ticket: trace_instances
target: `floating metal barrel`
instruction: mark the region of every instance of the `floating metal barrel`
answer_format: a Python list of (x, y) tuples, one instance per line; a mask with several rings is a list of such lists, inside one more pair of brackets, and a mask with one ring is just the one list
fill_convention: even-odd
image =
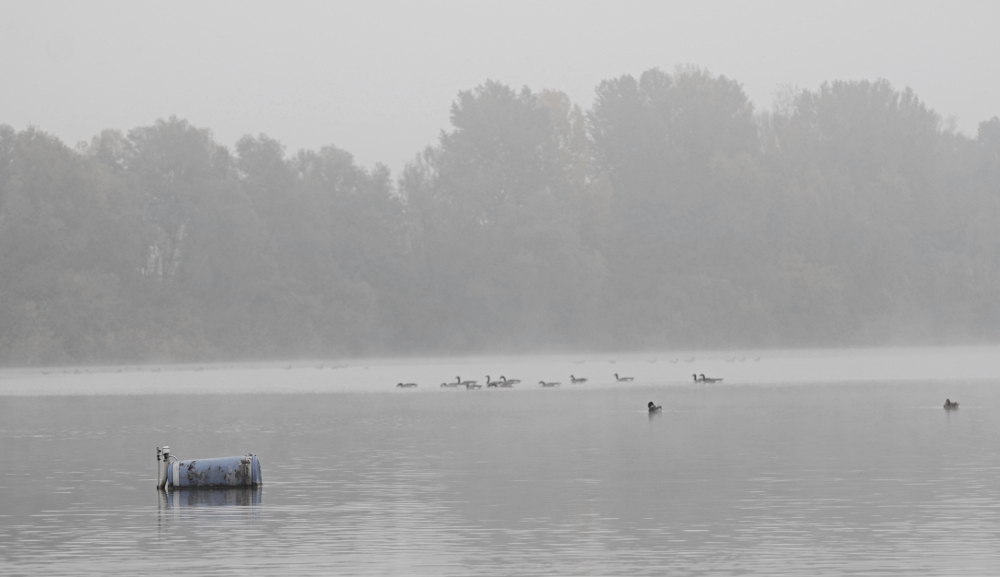
[(213, 488), (236, 487), (253, 487), (262, 485), (262, 480), (260, 464), (256, 455), (251, 455), (178, 461), (167, 464), (165, 488)]

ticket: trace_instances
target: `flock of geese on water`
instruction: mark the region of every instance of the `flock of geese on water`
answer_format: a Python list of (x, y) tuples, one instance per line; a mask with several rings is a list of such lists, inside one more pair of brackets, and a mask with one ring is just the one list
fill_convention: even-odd
[[(486, 375), (486, 388), (511, 388), (515, 385), (521, 383), (521, 379), (508, 379), (502, 374), (499, 380), (494, 380), (488, 375)], [(443, 388), (454, 388), (463, 387), (470, 390), (475, 389), (481, 389), (482, 385), (475, 380), (463, 380), (457, 375), (455, 382), (442, 382), (439, 386)], [(704, 374), (691, 374), (695, 383), (721, 383), (724, 379), (708, 377)], [(946, 410), (958, 410), (959, 402), (947, 399), (942, 407)], [(582, 384), (587, 382), (588, 378), (578, 377), (571, 374), (570, 379), (571, 384)], [(542, 380), (537, 383), (542, 387), (559, 387), (562, 382), (552, 382)], [(632, 382), (635, 378), (624, 376), (614, 373), (615, 382)], [(319, 369), (330, 368), (334, 369), (345, 368), (346, 365), (327, 365), (323, 363), (315, 367)], [(400, 382), (395, 387), (400, 388), (415, 388), (419, 384), (411, 382), (405, 383)], [(649, 402), (648, 409), (651, 414), (661, 411), (662, 407)], [(746, 357), (738, 358), (733, 357), (724, 359), (728, 362), (746, 362)], [(71, 371), (65, 368), (62, 372), (68, 374), (81, 374), (80, 368)], [(154, 367), (148, 370), (152, 372), (161, 372), (161, 367)], [(204, 367), (199, 366), (192, 369), (197, 372), (203, 371)], [(83, 374), (94, 374), (88, 369), (84, 369)], [(695, 358), (682, 359), (686, 362), (693, 362)], [(761, 357), (754, 357), (753, 362), (759, 362)], [(294, 366), (288, 365), (284, 370), (291, 370)], [(676, 363), (679, 359), (670, 359), (670, 363)], [(112, 372), (124, 372), (121, 367)], [(42, 370), (42, 375), (47, 375), (51, 372)], [(648, 362), (656, 362), (655, 358)]]
[[(483, 385), (476, 380), (463, 380), (460, 376), (456, 376), (454, 382), (449, 381), (440, 383), (440, 388), (458, 388), (463, 387), (469, 390), (482, 389)], [(513, 388), (513, 386), (522, 382), (520, 379), (508, 379), (502, 374), (498, 380), (493, 380), (490, 375), (486, 375), (485, 386), (489, 388)], [(703, 374), (692, 374), (695, 383), (718, 383), (724, 379), (707, 377)], [(542, 387), (560, 387), (561, 382), (540, 380), (537, 384)], [(634, 381), (634, 377), (622, 376), (614, 372), (615, 382), (625, 383)], [(571, 384), (582, 384), (588, 382), (587, 378), (577, 376), (570, 374), (570, 380)], [(419, 385), (413, 382), (401, 383), (396, 384), (396, 388), (414, 388)]]

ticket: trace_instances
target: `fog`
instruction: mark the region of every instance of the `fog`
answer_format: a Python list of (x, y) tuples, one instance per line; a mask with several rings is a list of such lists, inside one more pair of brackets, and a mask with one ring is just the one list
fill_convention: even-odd
[(1000, 337), (998, 253), (1000, 246), (1000, 79), (976, 65), (1000, 46), (987, 27), (1000, 13), (991, 3), (701, 4), (697, 8), (640, 4), (534, 4), (214, 5), (14, 4), (0, 26), (0, 113), (0, 363), (9, 364), (96, 363), (266, 358), (764, 347), (912, 345), (994, 342)]
[(231, 145), (244, 134), (267, 133), (293, 151), (331, 145), (350, 151), (363, 167), (382, 162), (396, 173), (448, 125), (448, 105), (458, 93), (492, 78), (515, 87), (560, 90), (583, 107), (591, 105), (598, 82), (617, 76), (690, 63), (738, 80), (757, 108), (769, 108), (775, 92), (788, 84), (814, 90), (824, 81), (886, 78), (899, 87), (911, 87), (946, 120), (953, 117), (961, 131), (974, 136), (978, 123), (997, 114), (1000, 80), (983, 61), (1000, 50), (993, 23), (1000, 20), (1000, 6), (990, 2), (646, 2), (296, 2), (290, 5), (258, 1), (143, 3), (4, 0), (0, 29), (1, 121), (20, 129), (34, 124), (73, 146), (105, 129), (126, 130), (174, 115), (211, 129), (220, 142)]

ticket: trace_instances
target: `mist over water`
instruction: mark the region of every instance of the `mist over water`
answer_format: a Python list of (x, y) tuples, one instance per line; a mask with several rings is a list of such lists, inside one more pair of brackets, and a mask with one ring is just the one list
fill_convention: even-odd
[[(1000, 566), (995, 544), (999, 529), (992, 513), (1000, 504), (1000, 457), (991, 441), (1000, 431), (1000, 391), (995, 348), (880, 351), (799, 351), (750, 357), (700, 352), (674, 356), (494, 358), (394, 361), (318, 369), (316, 364), (198, 368), (176, 367), (128, 372), (128, 385), (117, 383), (117, 367), (67, 394), (75, 375), (6, 370), (0, 378), (0, 490), (18, 499), (4, 499), (0, 519), (0, 567), (15, 574), (137, 574), (169, 567), (174, 574), (294, 573), (299, 574), (715, 574), (785, 575), (854, 573), (948, 575), (991, 573)], [(154, 448), (166, 444), (182, 459), (256, 452), (261, 460), (265, 485), (258, 491), (157, 494)], [(512, 389), (444, 390), (437, 385), (457, 374), (480, 381), (499, 370), (524, 382)], [(721, 384), (694, 384), (687, 373), (697, 372), (725, 379)], [(942, 410), (945, 397), (962, 402), (958, 411)], [(651, 416), (644, 406), (650, 399), (665, 408)], [(589, 378), (586, 384), (570, 385), (568, 372)], [(534, 384), (543, 379), (563, 381), (553, 390)], [(636, 377), (632, 383), (613, 383), (613, 373)], [(396, 389), (396, 382), (418, 380), (417, 389)]]
[[(0, 22), (0, 273), (0, 575), (481, 575), (1000, 575), (1000, 451), (993, 447), (1000, 431), (1000, 117), (995, 110), (1000, 79), (971, 56), (1000, 53), (994, 6), (983, 3), (719, 3), (318, 3), (289, 9), (274, 2), (162, 7), (115, 3), (33, 3), (12, 1)], [(252, 490), (156, 492), (153, 452), (165, 444), (184, 459), (258, 454), (266, 484)]]

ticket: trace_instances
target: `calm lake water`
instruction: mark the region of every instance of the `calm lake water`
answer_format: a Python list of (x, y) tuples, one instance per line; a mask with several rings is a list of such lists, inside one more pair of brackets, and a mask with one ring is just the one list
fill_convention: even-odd
[[(650, 354), (632, 356), (447, 359), (242, 365), (31, 369), (0, 370), (0, 575), (132, 575), (166, 571), (174, 575), (330, 574), (423, 575), (979, 575), (1000, 573), (1000, 349), (994, 348)], [(166, 444), (182, 459), (257, 453), (266, 485), (256, 491), (157, 492), (155, 448)], [(512, 390), (459, 390), (437, 386), (458, 376), (484, 382), (486, 374), (524, 380)], [(726, 379), (710, 386), (690, 382), (694, 372)], [(943, 411), (945, 397), (962, 402), (958, 411)], [(648, 400), (663, 405), (662, 414), (648, 415)], [(614, 372), (636, 378), (632, 383), (614, 383)], [(586, 384), (569, 385), (569, 374), (589, 378)], [(417, 389), (396, 389), (396, 382), (419, 382)], [(563, 382), (559, 388), (541, 389), (542, 380)]]

